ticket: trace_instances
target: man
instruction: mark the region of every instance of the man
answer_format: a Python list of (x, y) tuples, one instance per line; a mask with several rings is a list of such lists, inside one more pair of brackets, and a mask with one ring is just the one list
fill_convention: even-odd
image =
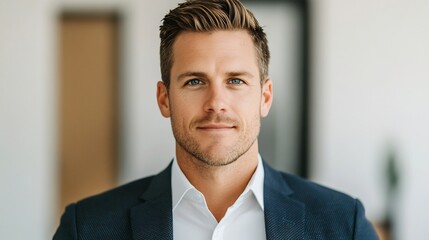
[(161, 46), (160, 50), (162, 79), (157, 85), (157, 99), (162, 116), (170, 118), (176, 144), (176, 156), (170, 165), (158, 175), (139, 180), (68, 206), (53, 239), (257, 239), (378, 239), (365, 217), (363, 207), (358, 200), (308, 181), (275, 170), (264, 163), (258, 153), (258, 136), (261, 118), (268, 114), (272, 101), (272, 83), (268, 76), (269, 53), (265, 34), (252, 14), (237, 0), (197, 0), (183, 3), (166, 15), (160, 28)]

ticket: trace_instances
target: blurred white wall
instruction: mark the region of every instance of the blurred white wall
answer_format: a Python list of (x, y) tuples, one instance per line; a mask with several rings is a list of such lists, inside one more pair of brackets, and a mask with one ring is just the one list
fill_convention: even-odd
[(400, 168), (401, 183), (398, 202), (395, 209), (398, 220), (397, 239), (426, 239), (428, 223), (426, 219), (429, 214), (429, 192), (426, 184), (429, 179), (429, 144), (429, 69), (429, 2), (417, 0), (405, 1), (380, 1), (362, 0), (358, 1), (325, 0), (313, 2), (313, 32), (314, 68), (312, 73), (314, 85), (314, 110), (313, 127), (314, 131), (312, 176), (315, 180), (349, 193), (360, 198), (365, 204), (368, 216), (373, 220), (381, 220), (384, 209), (384, 195), (383, 180), (384, 168), (387, 152), (392, 145), (395, 149)]
[[(380, 219), (384, 210), (382, 193), (381, 172), (387, 148), (391, 145), (396, 146), (402, 172), (401, 198), (396, 210), (399, 217), (399, 239), (425, 239), (426, 217), (429, 213), (429, 193), (426, 189), (429, 150), (427, 146), (429, 114), (428, 78), (429, 43), (429, 3), (423, 0), (401, 1), (358, 1), (324, 0), (312, 1), (314, 66), (312, 75), (314, 84), (314, 131), (312, 176), (317, 181), (359, 197), (366, 205), (369, 217), (375, 220)], [(49, 239), (57, 223), (53, 219), (56, 208), (56, 128), (56, 69), (56, 27), (57, 15), (63, 10), (71, 9), (117, 11), (123, 16), (122, 22), (121, 133), (122, 166), (120, 175), (123, 182), (158, 172), (167, 164), (175, 151), (168, 119), (163, 119), (158, 112), (155, 96), (156, 81), (160, 80), (158, 50), (158, 28), (162, 16), (177, 3), (173, 0), (152, 1), (130, 0), (40, 0), (36, 1), (2, 0), (0, 4), (0, 233), (0, 239)]]
[(55, 186), (55, 126), (55, 87), (53, 61), (54, 42), (52, 17), (49, 5), (46, 1), (27, 1), (1, 0), (0, 6), (0, 153), (0, 239), (46, 239), (55, 209)]

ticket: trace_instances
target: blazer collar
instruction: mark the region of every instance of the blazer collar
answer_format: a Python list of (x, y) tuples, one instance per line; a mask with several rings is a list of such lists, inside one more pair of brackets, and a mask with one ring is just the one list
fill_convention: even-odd
[(138, 240), (148, 239), (173, 240), (173, 225), (171, 191), (171, 162), (170, 165), (164, 170), (153, 178), (148, 188), (141, 197), (142, 202), (131, 209), (131, 224), (133, 236), (133, 239)]
[(305, 211), (305, 204), (292, 198), (293, 191), (286, 182), (281, 173), (272, 168), (264, 162), (264, 169), (265, 173), (264, 182), (264, 203), (265, 227), (267, 240), (300, 239), (304, 239)]

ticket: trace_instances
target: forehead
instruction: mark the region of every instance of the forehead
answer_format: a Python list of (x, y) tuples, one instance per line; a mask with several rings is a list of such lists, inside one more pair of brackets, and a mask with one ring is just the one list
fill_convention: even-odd
[[(188, 71), (222, 70), (223, 69), (231, 71), (240, 71), (244, 70), (251, 71), (258, 71), (258, 65), (256, 49), (250, 34), (245, 30), (221, 30), (223, 31), (203, 32), (184, 32), (178, 35), (172, 49), (173, 53), (172, 75), (175, 70), (181, 70), (185, 69)], [(187, 69), (189, 68), (198, 68), (196, 69)]]
[(245, 30), (216, 30), (218, 31), (203, 32), (199, 32), (185, 31), (180, 33), (176, 38), (173, 44), (173, 52), (177, 52), (184, 48), (192, 48), (196, 50), (200, 48), (206, 49), (218, 45), (222, 45), (223, 48), (232, 48), (243, 47), (254, 48), (254, 44), (252, 39), (249, 33)]

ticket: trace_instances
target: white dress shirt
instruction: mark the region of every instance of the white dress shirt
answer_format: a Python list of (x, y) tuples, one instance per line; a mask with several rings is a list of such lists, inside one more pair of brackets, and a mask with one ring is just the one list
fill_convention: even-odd
[(264, 173), (261, 157), (259, 156), (256, 170), (245, 189), (233, 205), (228, 208), (224, 217), (218, 222), (208, 208), (206, 201), (202, 193), (195, 188), (188, 180), (179, 167), (176, 159), (173, 161), (171, 183), (172, 189), (173, 223), (173, 236), (175, 240), (206, 240), (210, 239), (217, 240), (235, 240), (239, 239), (252, 240), (262, 240), (266, 239), (265, 230), (263, 193)]

